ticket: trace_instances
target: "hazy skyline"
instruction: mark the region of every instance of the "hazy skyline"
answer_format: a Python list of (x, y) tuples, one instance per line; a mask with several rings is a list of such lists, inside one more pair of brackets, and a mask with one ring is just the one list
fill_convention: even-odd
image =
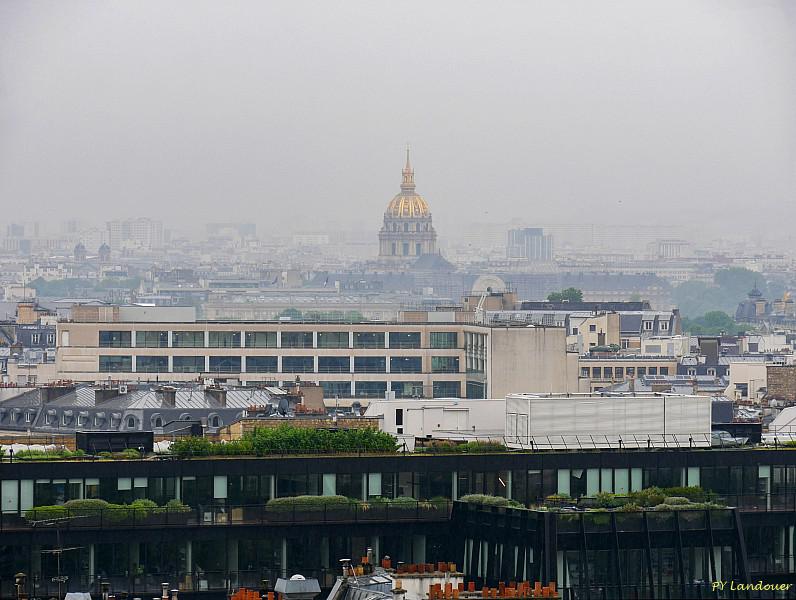
[(377, 231), (388, 200), (398, 191), (405, 142), (412, 144), (418, 191), (429, 201), (440, 238), (454, 238), (457, 226), (474, 221), (507, 222), (514, 217), (526, 222), (664, 223), (714, 218), (729, 230), (765, 225), (780, 233), (796, 215), (796, 4), (787, 1), (579, 2), (315, 2), (35, 2), (4, 0), (0, 5), (0, 197), (4, 211), (0, 220), (84, 218), (97, 221), (128, 216), (148, 216), (172, 223), (241, 220), (281, 229), (314, 229), (334, 222)]

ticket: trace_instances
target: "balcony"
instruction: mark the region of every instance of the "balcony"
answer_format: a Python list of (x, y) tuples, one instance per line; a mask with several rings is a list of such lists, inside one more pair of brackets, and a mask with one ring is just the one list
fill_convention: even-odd
[[(449, 501), (387, 501), (355, 502), (348, 504), (294, 503), (288, 506), (270, 507), (266, 504), (217, 506), (189, 509), (172, 509), (164, 507), (150, 511), (144, 511), (127, 507), (118, 508), (65, 510), (65, 515), (54, 522), (60, 531), (133, 529), (186, 528), (209, 528), (235, 526), (266, 526), (344, 524), (398, 522), (430, 522), (447, 521), (450, 517), (453, 502)], [(27, 511), (26, 515), (0, 514), (0, 532), (55, 529), (47, 520), (50, 513), (44, 508)]]

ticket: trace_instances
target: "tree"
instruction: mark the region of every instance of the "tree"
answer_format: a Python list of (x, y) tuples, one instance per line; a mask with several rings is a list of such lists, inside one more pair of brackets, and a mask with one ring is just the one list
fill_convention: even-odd
[(550, 302), (554, 302), (558, 303), (563, 302), (583, 302), (583, 295), (581, 290), (571, 287), (558, 292), (553, 292), (548, 295), (547, 300)]
[(724, 333), (731, 335), (737, 333), (742, 327), (736, 323), (728, 314), (722, 311), (710, 311), (699, 317), (693, 319), (683, 318), (683, 330), (693, 335), (718, 335)]

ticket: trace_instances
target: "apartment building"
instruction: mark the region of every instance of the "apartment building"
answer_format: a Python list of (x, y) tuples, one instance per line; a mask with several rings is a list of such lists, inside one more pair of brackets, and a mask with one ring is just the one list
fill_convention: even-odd
[(316, 382), (324, 388), (325, 397), (356, 398), (384, 397), (388, 390), (400, 398), (477, 397), (499, 397), (518, 389), (537, 389), (554, 392), (577, 391), (577, 354), (567, 352), (564, 328), (533, 326), (488, 326), (443, 322), (349, 323), (278, 321), (203, 321), (187, 318), (189, 311), (179, 307), (128, 307), (86, 306), (72, 312), (72, 320), (57, 323), (57, 379), (85, 382), (120, 381), (192, 381), (201, 377), (248, 385), (283, 385), (299, 380)]

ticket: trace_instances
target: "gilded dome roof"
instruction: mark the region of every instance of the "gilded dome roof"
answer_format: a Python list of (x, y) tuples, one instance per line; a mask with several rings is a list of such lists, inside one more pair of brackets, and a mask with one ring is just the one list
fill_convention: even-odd
[(415, 191), (414, 172), (411, 166), (409, 158), (409, 150), (407, 147), (407, 153), (406, 164), (402, 172), (402, 176), (401, 191), (390, 202), (387, 208), (386, 215), (397, 218), (408, 218), (429, 217), (430, 211), (427, 202), (419, 195)]
[(406, 194), (402, 192), (396, 195), (390, 202), (387, 208), (387, 212), (390, 216), (398, 218), (408, 218), (427, 217), (429, 214), (429, 208), (425, 200), (419, 194)]

